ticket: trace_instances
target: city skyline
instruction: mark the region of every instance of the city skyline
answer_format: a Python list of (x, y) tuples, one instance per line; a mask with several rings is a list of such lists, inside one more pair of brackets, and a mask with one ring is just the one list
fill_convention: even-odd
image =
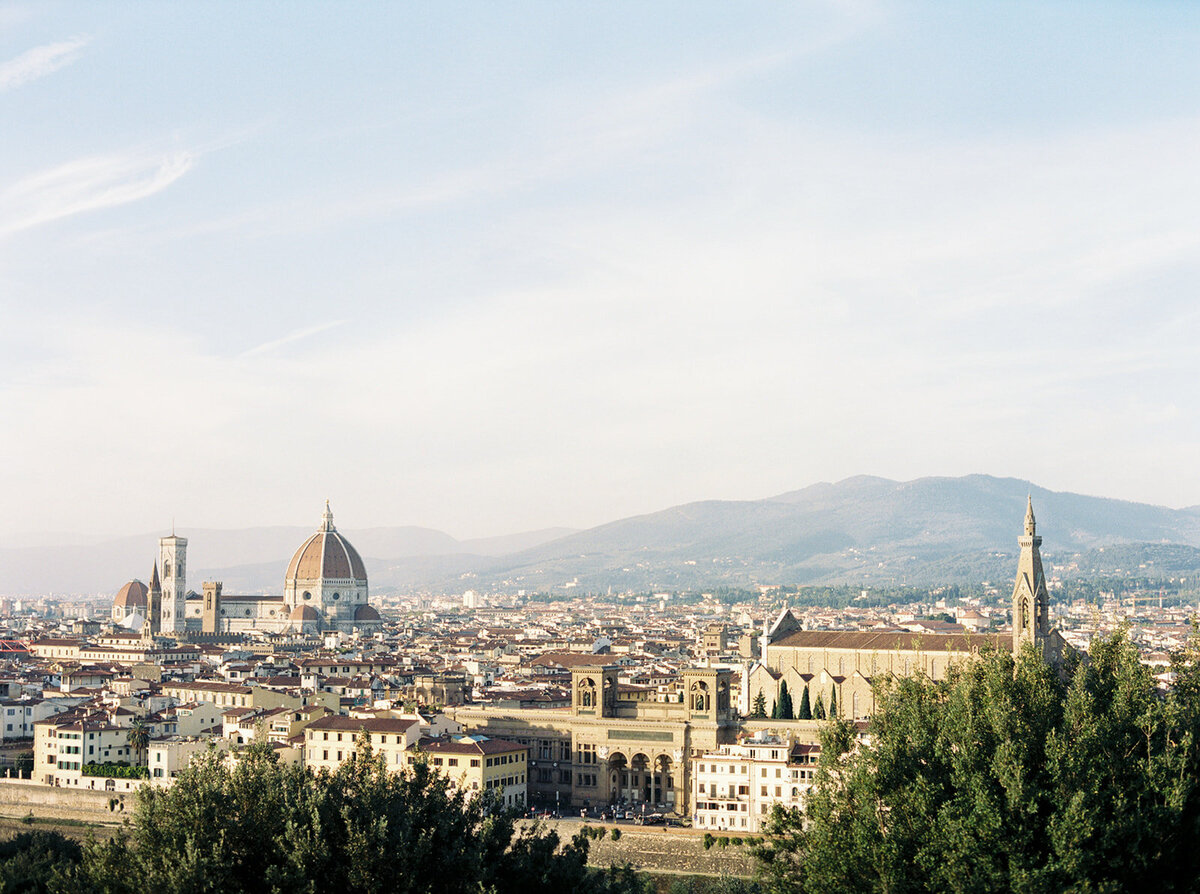
[(147, 532), (177, 521), (182, 529), (305, 523), (326, 497), (357, 528), (412, 523), (469, 538), (558, 526), (582, 528), (699, 499), (755, 499), (866, 473), (899, 480), (980, 473), (1029, 479), (1049, 488), (1170, 506), (1200, 505), (1200, 480), (1185, 473), (1198, 445), (1195, 266), (1200, 10), (1181, 4), (994, 4), (968, 9), (885, 2), (728, 9), (719, 5), (461, 7), (431, 11), (394, 7), (66, 4), (0, 6), (0, 109), (19, 139), (0, 144), (0, 393), (2, 537), (29, 531)]

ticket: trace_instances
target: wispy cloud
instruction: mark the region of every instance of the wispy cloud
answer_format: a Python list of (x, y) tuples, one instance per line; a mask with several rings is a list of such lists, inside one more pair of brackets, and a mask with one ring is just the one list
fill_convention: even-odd
[(244, 358), (257, 356), (269, 353), (283, 345), (295, 342), (343, 325), (346, 320), (337, 320), (295, 330), (279, 338), (261, 344), (245, 351), (239, 356)]
[(0, 91), (12, 89), (53, 73), (77, 60), (81, 49), (91, 41), (88, 37), (77, 37), (69, 40), (48, 44), (33, 48), (0, 65)]
[(137, 155), (96, 157), (80, 159), (31, 176), (19, 181), (0, 194), (0, 237), (76, 214), (129, 203), (158, 193), (183, 176), (193, 165), (193, 156), (185, 151), (159, 156)]

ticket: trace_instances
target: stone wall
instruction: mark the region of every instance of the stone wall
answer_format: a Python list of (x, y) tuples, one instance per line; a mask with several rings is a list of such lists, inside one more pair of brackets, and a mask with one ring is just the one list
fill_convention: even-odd
[[(626, 824), (608, 824), (588, 823), (593, 826), (603, 825), (608, 832), (603, 840), (590, 840), (589, 865), (600, 867), (629, 863), (636, 869), (657, 872), (714, 875), (754, 876), (754, 862), (745, 846), (720, 848), (715, 845), (706, 851), (703, 846), (704, 833), (688, 829), (638, 826)], [(563, 840), (568, 840), (580, 831), (582, 824), (575, 821), (553, 821), (548, 824), (556, 830)], [(610, 839), (613, 827), (621, 829), (621, 838), (615, 842)]]
[(111, 792), (53, 787), (40, 783), (5, 778), (0, 780), (0, 816), (19, 818), (31, 813), (38, 818), (77, 820), (94, 823), (118, 823), (133, 813), (136, 801), (136, 792)]

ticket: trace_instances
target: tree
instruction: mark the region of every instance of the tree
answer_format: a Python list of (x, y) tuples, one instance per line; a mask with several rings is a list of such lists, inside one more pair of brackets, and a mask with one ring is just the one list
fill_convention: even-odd
[(907, 677), (879, 682), (868, 738), (859, 744), (851, 722), (835, 718), (822, 727), (822, 758), (802, 816), (779, 810), (771, 817), (768, 842), (756, 850), (770, 891), (1128, 891), (1153, 883), (1161, 891), (1195, 891), (1200, 862), (1195, 845), (1200, 827), (1200, 650), (1177, 661), (1177, 685), (1163, 698), (1129, 640), (1118, 635), (1092, 643), (1088, 662), (1065, 666), (1062, 678), (1029, 646), (1017, 656), (996, 649), (952, 670), (947, 680)]
[(761, 687), (754, 699), (751, 714), (751, 718), (766, 718), (766, 708), (765, 697)]
[(771, 719), (779, 719), (780, 717), (779, 711), (778, 702), (773, 700), (772, 705), (770, 716)]
[(812, 712), (810, 700), (809, 688), (806, 684), (803, 691), (799, 711), (796, 717), (801, 720), (812, 720)]
[(59, 833), (39, 830), (21, 833), (0, 844), (0, 891), (27, 894), (37, 894), (50, 890), (50, 885), (63, 885), (68, 874), (81, 861), (82, 849), (78, 843), (65, 837)]
[(791, 696), (788, 690), (786, 680), (781, 681), (779, 693), (779, 719), (788, 720), (794, 719), (793, 706)]
[(141, 765), (145, 763), (144, 757), (148, 748), (150, 737), (150, 730), (141, 717), (135, 719), (126, 736), (128, 743), (135, 756), (134, 763)]
[(831, 697), (830, 699), (828, 713), (831, 718), (838, 716), (837, 707), (837, 691), (835, 685), (831, 690)]
[(565, 890), (591, 894), (623, 894), (639, 890), (640, 881), (630, 872), (597, 873), (586, 869), (588, 842), (581, 834), (562, 847), (557, 834), (537, 826), (516, 832), (514, 813), (502, 809), (487, 792), (477, 797), (453, 788), (431, 767), (421, 762), (402, 772), (389, 772), (364, 735), (356, 744), (355, 757), (330, 774), (280, 764), (268, 742), (252, 743), (231, 769), (223, 754), (214, 751), (195, 761), (169, 788), (141, 790), (130, 836), (91, 846), (66, 890), (105, 892), (278, 892), (282, 894), (319, 891), (472, 894), (545, 894)]
[(813, 708), (813, 719), (826, 719), (826, 712), (822, 694), (818, 693), (815, 704)]

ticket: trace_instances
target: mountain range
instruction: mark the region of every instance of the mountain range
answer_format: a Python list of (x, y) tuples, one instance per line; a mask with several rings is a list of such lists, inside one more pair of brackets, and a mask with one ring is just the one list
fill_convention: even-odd
[[(1134, 574), (1148, 577), (1186, 575), (1200, 571), (1200, 507), (1178, 509), (1049, 490), (1019, 479), (974, 475), (956, 478), (933, 477), (904, 482), (866, 476), (815, 485), (766, 499), (691, 503), (582, 530), (554, 529), (462, 542), (441, 531), (414, 527), (343, 530), (365, 559), (373, 591), (582, 591), (667, 590), (783, 584), (929, 585), (1005, 580), (1012, 574), (1028, 496), (1032, 498), (1047, 564), (1062, 575)], [(100, 542), (0, 546), (0, 594), (114, 592), (130, 577), (148, 579), (158, 534)], [(187, 531), (194, 589), (202, 579), (223, 579), (226, 592), (280, 592), (287, 560), (312, 529), (278, 527)]]

